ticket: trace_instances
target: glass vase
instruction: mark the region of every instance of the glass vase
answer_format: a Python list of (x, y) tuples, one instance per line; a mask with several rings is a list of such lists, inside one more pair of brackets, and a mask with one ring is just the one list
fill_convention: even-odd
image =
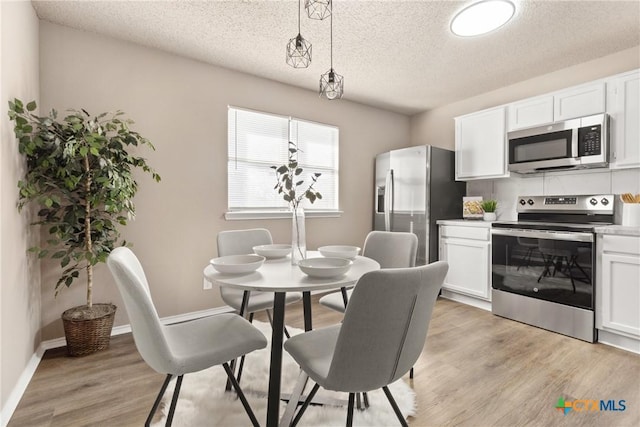
[(306, 258), (306, 247), (305, 224), (305, 215), (303, 207), (292, 208), (292, 250), (291, 259), (292, 265), (297, 265), (299, 261)]

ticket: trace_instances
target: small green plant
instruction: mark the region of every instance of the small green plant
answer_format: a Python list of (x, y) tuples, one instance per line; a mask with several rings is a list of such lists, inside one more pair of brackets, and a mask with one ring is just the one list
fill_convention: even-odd
[(495, 200), (484, 200), (481, 202), (481, 206), (484, 212), (491, 213), (496, 211), (497, 205), (497, 201)]
[(15, 124), (14, 130), (20, 152), (26, 160), (26, 176), (17, 184), (20, 190), (18, 204), (19, 210), (29, 203), (35, 203), (38, 207), (36, 225), (45, 226), (49, 236), (41, 245), (28, 249), (40, 258), (49, 257), (58, 260), (63, 270), (55, 286), (56, 296), (63, 285), (69, 287), (84, 269), (87, 275), (87, 307), (92, 308), (93, 267), (98, 263), (105, 262), (110, 251), (117, 245), (120, 234), (118, 227), (134, 217), (135, 210), (133, 202), (138, 186), (134, 178), (134, 168), (151, 174), (154, 180), (160, 181), (160, 177), (147, 164), (145, 159), (131, 154), (128, 150), (131, 146), (155, 148), (148, 140), (129, 128), (133, 121), (122, 117), (122, 111), (91, 116), (86, 110), (70, 110), (62, 120), (58, 120), (56, 109), (48, 115), (40, 117), (33, 113), (37, 108), (35, 100), (25, 104), (17, 98), (9, 102), (8, 116)]

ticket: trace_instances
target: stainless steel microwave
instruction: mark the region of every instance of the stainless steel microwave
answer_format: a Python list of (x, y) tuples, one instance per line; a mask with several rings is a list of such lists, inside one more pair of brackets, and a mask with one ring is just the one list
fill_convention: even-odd
[(609, 158), (608, 123), (609, 119), (607, 114), (600, 114), (555, 123), (543, 126), (508, 132), (509, 170), (518, 173), (532, 173), (553, 170), (562, 170), (607, 167)]

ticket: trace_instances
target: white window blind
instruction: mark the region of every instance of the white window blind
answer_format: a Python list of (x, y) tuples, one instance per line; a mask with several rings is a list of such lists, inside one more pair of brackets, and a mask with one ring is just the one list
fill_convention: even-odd
[(322, 193), (322, 199), (312, 204), (305, 199), (303, 205), (308, 210), (338, 210), (338, 172), (339, 132), (337, 127), (288, 117), (229, 107), (228, 113), (228, 211), (265, 211), (288, 210), (288, 205), (274, 189), (276, 182), (275, 172), (270, 166), (278, 166), (288, 163), (288, 141), (295, 142), (299, 150), (298, 155), (299, 166), (304, 169), (302, 176), (306, 181), (298, 190), (303, 192), (311, 182), (310, 175), (317, 172), (322, 174), (313, 188)]

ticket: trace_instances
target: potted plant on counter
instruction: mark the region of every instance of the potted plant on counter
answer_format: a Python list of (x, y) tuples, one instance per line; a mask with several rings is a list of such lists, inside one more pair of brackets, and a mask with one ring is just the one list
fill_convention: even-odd
[(481, 206), (483, 211), (483, 221), (496, 221), (496, 216), (497, 200), (485, 200), (481, 202)]
[(48, 236), (40, 245), (28, 249), (40, 258), (49, 257), (60, 261), (61, 274), (55, 285), (55, 295), (78, 279), (82, 270), (86, 272), (86, 304), (66, 310), (62, 316), (69, 355), (77, 356), (86, 355), (108, 347), (116, 306), (112, 304), (94, 304), (92, 300), (93, 280), (93, 268), (96, 264), (104, 262), (113, 247), (127, 242), (118, 242), (120, 235), (118, 227), (133, 218), (135, 210), (132, 200), (139, 187), (132, 174), (138, 168), (151, 174), (154, 180), (160, 181), (160, 177), (147, 164), (145, 159), (131, 154), (128, 149), (132, 146), (155, 148), (148, 140), (128, 127), (134, 122), (124, 118), (121, 111), (92, 116), (85, 110), (70, 110), (62, 120), (58, 120), (56, 111), (41, 117), (33, 113), (37, 107), (35, 100), (25, 105), (21, 100), (10, 101), (8, 115), (15, 124), (14, 130), (19, 146), (19, 152), (26, 158), (26, 175), (18, 184), (19, 190), (18, 209), (32, 202), (37, 206), (37, 221), (32, 224), (42, 226)]

